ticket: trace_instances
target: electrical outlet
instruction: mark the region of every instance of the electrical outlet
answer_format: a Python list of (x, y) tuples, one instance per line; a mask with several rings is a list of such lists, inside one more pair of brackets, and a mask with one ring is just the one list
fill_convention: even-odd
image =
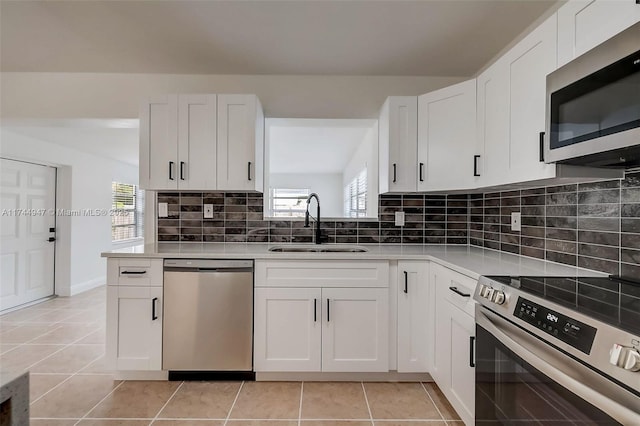
[(158, 203), (158, 217), (160, 218), (164, 218), (168, 217), (168, 204), (165, 202), (160, 202), (162, 203)]
[(210, 218), (208, 219), (213, 218), (213, 204), (204, 204), (203, 213), (205, 219)]
[(512, 212), (511, 215), (511, 230), (514, 231), (521, 231), (521, 213), (519, 212)]
[(405, 222), (405, 213), (401, 211), (397, 212), (395, 212), (395, 226), (404, 226)]

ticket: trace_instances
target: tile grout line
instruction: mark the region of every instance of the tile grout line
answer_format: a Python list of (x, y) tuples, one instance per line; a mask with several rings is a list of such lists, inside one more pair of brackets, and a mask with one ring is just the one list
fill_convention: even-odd
[(82, 416), (73, 426), (77, 426), (82, 420), (86, 418), (88, 414), (92, 411), (105, 400), (116, 391), (119, 387), (125, 383), (124, 379), (117, 385), (106, 395), (97, 403)]
[(180, 384), (167, 400), (163, 405), (158, 411), (152, 420), (149, 425), (152, 425), (156, 420), (172, 399), (178, 392), (182, 387), (186, 381), (182, 381)]
[(298, 421), (298, 426), (301, 426), (301, 419), (302, 409), (303, 399), (304, 385), (304, 381), (302, 381), (301, 384), (300, 402), (299, 406)]
[[(41, 399), (48, 394), (80, 373), (84, 369), (102, 357), (104, 353), (95, 358), (72, 374), (66, 379), (61, 382), (30, 403), (30, 406)], [(73, 342), (65, 346), (59, 350), (40, 360), (26, 368), (27, 371), (35, 365), (45, 360), (72, 345), (76, 342), (85, 338), (93, 332), (81, 337)], [(37, 372), (33, 374), (38, 374)], [(59, 373), (62, 375), (63, 373)]]
[(429, 399), (433, 404), (436, 409), (442, 420), (443, 421), (448, 425), (448, 421), (445, 419), (443, 415), (435, 401), (430, 394), (426, 388), (424, 384), (424, 382), (420, 382), (421, 385), (426, 394)]
[(366, 391), (364, 384), (364, 382), (361, 382), (361, 385), (365, 399), (365, 400), (370, 418), (371, 425), (374, 426), (374, 423), (372, 414), (368, 399)]
[(226, 417), (223, 425), (225, 426), (229, 423), (229, 419), (237, 401), (242, 390), (244, 385), (245, 381), (242, 381), (229, 411)]

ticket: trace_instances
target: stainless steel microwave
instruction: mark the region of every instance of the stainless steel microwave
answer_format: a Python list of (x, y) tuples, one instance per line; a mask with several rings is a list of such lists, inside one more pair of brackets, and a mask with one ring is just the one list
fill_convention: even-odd
[(546, 131), (544, 137), (544, 161), (548, 163), (562, 163), (601, 167), (635, 167), (640, 165), (640, 22), (612, 38), (557, 70), (547, 76)]

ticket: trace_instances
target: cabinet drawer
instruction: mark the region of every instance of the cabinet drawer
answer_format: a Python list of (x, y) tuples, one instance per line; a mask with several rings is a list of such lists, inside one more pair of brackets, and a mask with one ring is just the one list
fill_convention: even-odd
[(436, 290), (439, 295), (438, 300), (445, 300), (470, 315), (475, 316), (474, 307), (475, 303), (473, 299), (473, 295), (475, 291), (477, 280), (438, 265), (435, 269), (437, 273), (442, 275), (441, 280), (438, 280), (440, 287)]
[(389, 287), (389, 264), (385, 261), (347, 261), (325, 260), (316, 260), (312, 261), (255, 261), (255, 287), (384, 287)]
[(162, 286), (163, 282), (163, 259), (137, 259), (108, 259), (107, 274), (107, 285), (149, 286)]

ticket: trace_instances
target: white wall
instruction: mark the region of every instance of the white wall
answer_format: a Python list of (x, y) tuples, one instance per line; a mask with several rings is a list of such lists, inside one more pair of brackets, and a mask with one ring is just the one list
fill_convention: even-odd
[[(343, 217), (343, 208), (342, 204), (343, 200), (342, 174), (308, 174), (286, 173), (284, 174), (271, 174), (269, 180), (269, 184), (271, 188), (288, 188), (292, 189), (309, 188), (311, 192), (317, 193), (321, 201), (321, 218), (328, 218)], [(315, 203), (313, 203), (311, 214), (315, 216), (314, 209)]]
[(137, 118), (140, 101), (151, 95), (173, 93), (256, 93), (261, 100), (267, 117), (297, 118), (378, 118), (379, 109), (388, 95), (420, 95), (462, 81), (460, 77), (401, 76), (243, 75), (195, 75), (88, 73), (22, 73), (2, 72), (0, 76), (1, 95), (0, 114), (4, 118)]
[(378, 218), (378, 129), (377, 125), (370, 130), (366, 134), (362, 142), (358, 147), (345, 167), (343, 174), (343, 187), (350, 183), (365, 167), (367, 170), (367, 198), (368, 202), (367, 211), (367, 217)]
[[(117, 181), (138, 184), (138, 170), (133, 166), (48, 142), (21, 135), (10, 129), (2, 128), (0, 132), (0, 155), (5, 158), (29, 161), (58, 167), (57, 208), (65, 208), (74, 210), (85, 209), (111, 209), (111, 181)], [(56, 266), (56, 293), (65, 296), (71, 295), (105, 283), (106, 267), (105, 259), (100, 257), (100, 252), (112, 250), (111, 235), (111, 218), (107, 216), (57, 217)]]

